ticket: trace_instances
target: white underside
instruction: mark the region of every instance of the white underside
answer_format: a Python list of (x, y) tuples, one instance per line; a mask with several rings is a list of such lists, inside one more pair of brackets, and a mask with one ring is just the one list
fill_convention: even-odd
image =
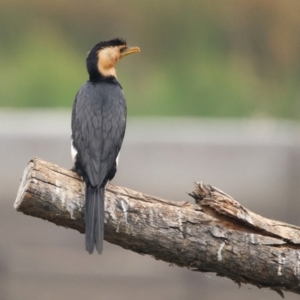
[(75, 159), (77, 154), (77, 151), (73, 145), (73, 141), (71, 138), (71, 155), (73, 162), (74, 163), (75, 163)]
[(117, 158), (116, 159), (116, 166), (118, 166), (119, 159), (120, 153), (119, 151)]
[[(77, 151), (73, 145), (73, 141), (71, 138), (71, 155), (73, 162), (74, 163), (75, 163), (76, 155), (77, 155)], [(116, 166), (118, 166), (119, 159), (120, 153), (120, 151), (116, 159)]]

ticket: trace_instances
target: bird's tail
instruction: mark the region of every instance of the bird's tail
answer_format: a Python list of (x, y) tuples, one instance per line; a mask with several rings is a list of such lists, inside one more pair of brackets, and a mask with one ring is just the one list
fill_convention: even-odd
[(85, 205), (86, 205), (85, 212), (85, 241), (86, 249), (91, 255), (94, 250), (94, 246), (96, 246), (97, 251), (100, 255), (103, 249), (104, 227), (104, 187), (99, 188), (90, 186), (89, 184), (86, 184)]

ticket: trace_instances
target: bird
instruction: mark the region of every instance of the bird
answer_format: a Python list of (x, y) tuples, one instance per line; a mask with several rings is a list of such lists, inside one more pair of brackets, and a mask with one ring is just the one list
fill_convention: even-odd
[(105, 187), (108, 181), (112, 180), (116, 174), (118, 162), (119, 154), (123, 141), (126, 127), (127, 109), (126, 102), (122, 87), (117, 79), (115, 65), (122, 58), (130, 54), (140, 52), (140, 47), (129, 47), (124, 39), (118, 38), (97, 43), (88, 53), (86, 60), (86, 65), (89, 78), (80, 88), (77, 93), (73, 104), (71, 126), (72, 131), (71, 140), (71, 154), (74, 164), (72, 170), (78, 173), (82, 178), (85, 183), (85, 246), (87, 251), (92, 254), (95, 248), (100, 255), (103, 251), (104, 225), (104, 209)]

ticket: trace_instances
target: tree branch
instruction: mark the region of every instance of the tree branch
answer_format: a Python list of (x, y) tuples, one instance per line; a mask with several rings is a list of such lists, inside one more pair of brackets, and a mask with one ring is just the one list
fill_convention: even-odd
[[(196, 200), (196, 204), (169, 201), (137, 192), (123, 187), (119, 187), (109, 184), (106, 189), (105, 208), (105, 240), (112, 243), (141, 254), (147, 254), (169, 263), (188, 268), (193, 271), (214, 272), (221, 276), (226, 276), (239, 284), (244, 283), (250, 283), (259, 287), (269, 287), (283, 296), (282, 290), (300, 294), (300, 228), (295, 226), (261, 217), (248, 210), (227, 194), (209, 184), (195, 183), (195, 189), (190, 195)], [(36, 158), (30, 161), (24, 172), (15, 203), (15, 208), (20, 212), (47, 220), (61, 226), (75, 229), (82, 233), (84, 232), (84, 184), (76, 173)]]

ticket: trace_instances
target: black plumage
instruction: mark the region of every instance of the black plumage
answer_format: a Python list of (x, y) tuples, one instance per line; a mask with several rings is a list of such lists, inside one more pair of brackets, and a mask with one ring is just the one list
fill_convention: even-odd
[[(105, 186), (109, 180), (112, 180), (117, 170), (117, 159), (124, 137), (126, 125), (126, 103), (122, 88), (114, 75), (114, 66), (118, 59), (122, 57), (121, 53), (130, 49), (126, 45), (124, 40), (116, 39), (111, 41), (99, 43), (91, 50), (87, 58), (87, 68), (91, 79), (85, 83), (80, 89), (77, 94), (74, 102), (72, 114), (72, 145), (76, 152), (74, 159), (74, 170), (81, 175), (86, 183), (85, 206), (86, 240), (86, 249), (89, 253), (93, 252), (95, 245), (99, 254), (103, 249), (104, 225), (104, 194)], [(99, 63), (100, 58), (113, 61), (100, 61), (105, 66), (111, 66), (112, 70), (108, 70), (106, 75), (101, 73), (102, 67)], [(100, 51), (108, 48), (111, 49), (111, 54), (100, 57)], [(134, 49), (131, 53), (137, 52), (138, 47)]]

